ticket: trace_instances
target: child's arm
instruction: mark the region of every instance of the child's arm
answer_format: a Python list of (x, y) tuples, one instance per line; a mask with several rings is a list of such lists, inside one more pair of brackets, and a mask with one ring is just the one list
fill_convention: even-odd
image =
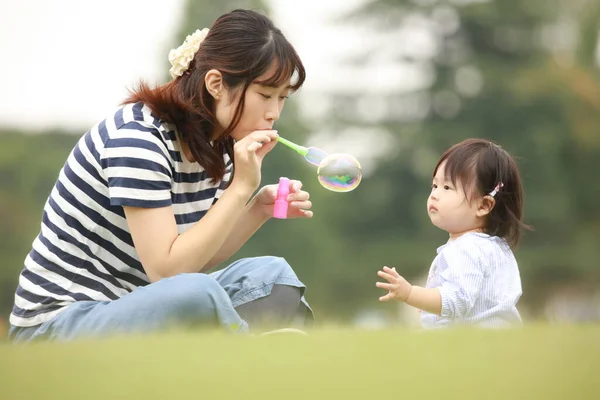
[(386, 301), (392, 299), (403, 301), (412, 306), (430, 313), (440, 315), (442, 308), (442, 301), (440, 291), (436, 288), (430, 289), (412, 285), (396, 272), (395, 268), (384, 267), (382, 271), (377, 274), (385, 279), (390, 283), (377, 282), (375, 286), (385, 289), (389, 291), (387, 295), (380, 297), (380, 301)]
[(385, 267), (377, 274), (389, 283), (377, 282), (376, 286), (389, 291), (387, 295), (380, 297), (380, 301), (386, 301), (392, 299), (397, 299), (417, 308), (449, 319), (460, 319), (465, 317), (472, 309), (479, 295), (484, 277), (483, 266), (477, 251), (459, 246), (454, 246), (441, 255), (438, 260), (442, 284), (438, 287), (429, 289), (412, 285), (396, 272), (395, 268)]
[(461, 319), (466, 317), (472, 310), (476, 301), (479, 297), (483, 283), (487, 264), (484, 259), (484, 257), (476, 247), (469, 247), (467, 242), (460, 242), (441, 253), (437, 261), (440, 272), (439, 274), (441, 282), (439, 289), (442, 300), (442, 309), (441, 316), (450, 319)]
[(425, 288), (413, 285), (409, 296), (406, 301), (407, 304), (421, 310), (437, 315), (441, 315), (442, 307), (442, 300), (440, 292), (438, 288)]

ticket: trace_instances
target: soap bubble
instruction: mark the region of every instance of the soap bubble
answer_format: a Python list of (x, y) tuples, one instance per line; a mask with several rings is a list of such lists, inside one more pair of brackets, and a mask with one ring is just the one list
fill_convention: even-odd
[(362, 178), (362, 172), (360, 164), (354, 157), (348, 154), (332, 154), (325, 157), (319, 164), (317, 172), (319, 182), (326, 189), (336, 192), (348, 192), (354, 190), (359, 184)]

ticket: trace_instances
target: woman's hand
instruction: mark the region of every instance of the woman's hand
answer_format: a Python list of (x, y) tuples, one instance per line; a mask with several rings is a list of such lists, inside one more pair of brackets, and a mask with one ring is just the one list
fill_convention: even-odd
[(231, 187), (236, 188), (243, 193), (252, 194), (258, 187), (261, 180), (261, 171), (262, 161), (265, 155), (272, 150), (277, 143), (276, 139), (278, 135), (276, 131), (272, 130), (260, 130), (251, 133), (239, 141), (235, 143), (234, 148), (235, 171)]
[[(310, 200), (310, 196), (308, 192), (301, 190), (302, 186), (302, 182), (295, 180), (290, 180), (290, 192), (287, 199), (289, 203), (287, 218), (312, 218), (313, 212), (309, 209), (313, 206)], [(277, 183), (272, 185), (267, 185), (261, 188), (252, 201), (252, 207), (263, 216), (266, 218), (272, 217), (273, 213), (274, 204), (276, 197), (278, 187)]]

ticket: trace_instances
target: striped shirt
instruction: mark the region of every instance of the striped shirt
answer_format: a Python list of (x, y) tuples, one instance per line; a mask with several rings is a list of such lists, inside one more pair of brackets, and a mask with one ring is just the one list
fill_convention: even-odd
[(464, 324), (488, 327), (503, 327), (522, 324), (516, 305), (522, 293), (520, 276), (517, 263), (510, 248), (504, 239), (482, 233), (470, 232), (438, 248), (437, 255), (432, 264), (426, 286), (428, 288), (438, 288), (441, 294), (442, 308), (440, 316), (422, 311), (422, 327), (431, 328)]
[(44, 207), (40, 233), (35, 239), (20, 276), (10, 320), (11, 325), (22, 327), (39, 325), (51, 319), (71, 304), (78, 301), (106, 301), (115, 300), (141, 286), (147, 285), (149, 281), (137, 255), (125, 217), (123, 206), (150, 208), (172, 206), (180, 234), (197, 222), (218, 199), (231, 175), (232, 166), (228, 154), (223, 155), (228, 169), (221, 182), (212, 183), (199, 163), (190, 163), (182, 154), (174, 126), (157, 119), (148, 107), (138, 103), (124, 106), (82, 136), (70, 154)]

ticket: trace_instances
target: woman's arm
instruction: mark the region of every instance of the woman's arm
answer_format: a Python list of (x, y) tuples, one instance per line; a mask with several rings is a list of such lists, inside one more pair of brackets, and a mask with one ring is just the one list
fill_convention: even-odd
[(208, 211), (204, 217), (184, 233), (179, 236), (172, 206), (151, 209), (128, 207), (124, 207), (125, 214), (137, 253), (143, 266), (151, 281), (155, 281), (181, 273), (198, 272), (206, 268), (210, 261), (221, 247), (234, 229), (245, 212), (245, 205), (251, 194), (232, 187), (224, 193), (216, 204)]
[[(230, 186), (204, 216), (183, 234), (179, 235), (172, 206), (155, 208), (123, 207), (134, 245), (143, 266), (151, 281), (155, 281), (181, 273), (198, 272), (206, 269), (210, 262), (231, 234), (246, 211), (246, 204), (260, 182), (260, 170), (263, 157), (275, 146), (276, 131), (255, 131), (233, 145), (236, 165), (236, 172)], [(255, 230), (260, 225), (255, 225)], [(252, 234), (247, 232), (241, 234)]]
[(208, 270), (224, 261), (236, 253), (270, 217), (261, 214), (254, 204), (256, 200), (254, 198), (245, 208), (243, 213), (238, 219), (230, 233), (223, 244), (213, 256), (206, 264), (203, 270)]
[[(205, 269), (209, 269), (227, 259), (237, 252), (253, 235), (273, 214), (273, 208), (276, 197), (278, 185), (267, 185), (262, 188), (250, 202), (246, 207), (245, 211), (238, 221), (231, 233), (222, 246), (208, 263)], [(288, 199), (290, 205), (287, 216), (288, 219), (303, 218), (312, 218), (313, 214), (310, 210), (312, 206), (309, 193), (302, 190), (302, 182), (295, 180), (291, 180)]]

